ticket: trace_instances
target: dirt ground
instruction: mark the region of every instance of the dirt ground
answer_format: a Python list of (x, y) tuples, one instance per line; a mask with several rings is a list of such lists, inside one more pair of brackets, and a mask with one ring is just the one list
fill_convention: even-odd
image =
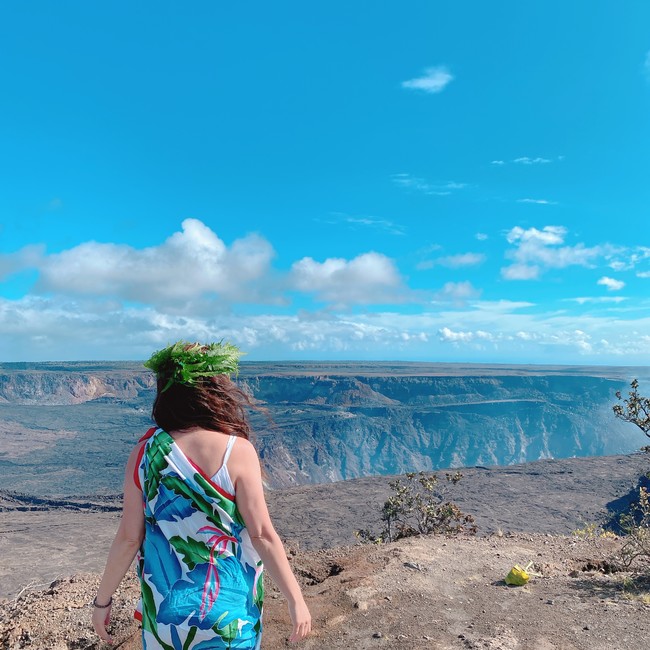
[[(335, 650), (387, 648), (455, 650), (625, 650), (646, 647), (650, 632), (650, 580), (628, 573), (605, 574), (602, 569), (605, 558), (614, 551), (620, 540), (587, 541), (566, 537), (518, 534), (480, 538), (419, 537), (379, 546), (343, 547), (328, 550), (290, 553), (291, 562), (302, 583), (314, 621), (314, 634), (299, 645), (306, 650)], [(81, 574), (57, 581), (45, 589), (30, 591), (4, 602), (0, 608), (0, 645), (5, 649), (94, 650), (108, 647), (99, 642), (90, 628), (90, 603), (98, 582), (97, 574)], [(141, 649), (139, 630), (131, 616), (138, 594), (138, 584), (132, 573), (115, 596), (114, 633), (118, 649), (135, 650)], [(264, 650), (288, 647), (289, 618), (282, 597), (270, 586), (265, 605)], [(523, 587), (506, 587), (504, 577), (514, 564), (524, 565), (532, 561), (536, 575)]]
[[(449, 496), (465, 511), (476, 518), (480, 534), (519, 532), (568, 534), (590, 522), (605, 521), (623, 507), (632, 494), (638, 494), (639, 477), (650, 470), (650, 455), (637, 453), (629, 455), (541, 461), (504, 467), (475, 467), (462, 470), (464, 477)], [(121, 506), (119, 498), (81, 497), (77, 499), (36, 499), (0, 491), (0, 597), (12, 597), (29, 583), (46, 586), (55, 579), (81, 572), (98, 572), (102, 570), (110, 544), (118, 525)], [(354, 530), (365, 528), (379, 530), (382, 505), (391, 492), (388, 484), (392, 477), (369, 477), (335, 483), (305, 486), (267, 492), (267, 498), (272, 518), (281, 536), (304, 551), (355, 544)], [(38, 561), (34, 562), (34, 550), (38, 547)]]
[[(605, 573), (606, 561), (622, 542), (618, 539), (591, 541), (576, 539), (570, 532), (588, 522), (606, 520), (637, 491), (640, 474), (648, 471), (648, 455), (545, 461), (504, 468), (472, 468), (464, 470), (463, 491), (454, 499), (477, 519), (483, 537), (419, 537), (379, 546), (350, 546), (355, 528), (378, 528), (381, 505), (389, 492), (387, 476), (269, 493), (270, 509), (279, 532), (290, 541), (290, 560), (303, 586), (314, 621), (314, 634), (297, 647), (323, 650), (387, 648), (455, 650), (633, 650), (647, 646), (650, 635), (650, 577), (627, 572)], [(115, 501), (43, 501), (4, 493), (0, 498), (0, 599), (0, 648), (10, 650), (97, 650), (104, 648), (90, 628), (90, 605), (119, 516)], [(133, 572), (128, 575), (115, 597), (114, 634), (122, 650), (141, 650), (139, 631), (131, 615), (140, 590)], [(272, 650), (288, 647), (289, 618), (281, 596), (268, 581), (263, 649)], [(512, 565), (533, 562), (535, 575), (525, 587), (507, 587), (503, 580)]]

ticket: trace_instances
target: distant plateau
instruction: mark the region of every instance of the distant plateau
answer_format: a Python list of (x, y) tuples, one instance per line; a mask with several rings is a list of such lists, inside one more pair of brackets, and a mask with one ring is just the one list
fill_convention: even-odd
[[(515, 464), (543, 459), (625, 454), (638, 449), (646, 439), (631, 425), (615, 420), (612, 411), (616, 390), (625, 391), (631, 377), (648, 378), (648, 368), (608, 368), (386, 363), (318, 363), (245, 363), (237, 381), (267, 411), (251, 413), (258, 449), (268, 476), (269, 487), (277, 488), (441, 468)], [(150, 410), (155, 392), (153, 377), (138, 363), (0, 364), (0, 489), (42, 496), (115, 494), (121, 491), (123, 467), (131, 447), (151, 424)]]

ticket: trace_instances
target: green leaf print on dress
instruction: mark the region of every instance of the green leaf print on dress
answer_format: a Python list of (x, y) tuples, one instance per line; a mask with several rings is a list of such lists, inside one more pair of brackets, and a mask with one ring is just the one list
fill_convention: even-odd
[(179, 536), (174, 536), (169, 540), (178, 553), (182, 555), (182, 560), (189, 569), (193, 570), (197, 564), (208, 563), (210, 560), (210, 548), (203, 542), (191, 538), (185, 539)]
[(167, 474), (162, 477), (161, 482), (169, 489), (186, 498), (196, 510), (204, 513), (209, 521), (219, 526), (223, 525), (218, 511), (204, 496), (193, 490), (191, 486), (175, 475)]
[(151, 588), (145, 581), (141, 581), (141, 585), (142, 601), (143, 605), (142, 610), (142, 625), (144, 630), (151, 632), (164, 650), (174, 650), (173, 646), (167, 644), (162, 640), (158, 634), (158, 626), (156, 616), (156, 608), (153, 593)]
[(256, 569), (254, 583), (254, 593), (253, 602), (261, 611), (263, 603), (264, 595), (263, 567), (261, 559), (257, 564)]
[(151, 501), (156, 496), (160, 478), (164, 469), (168, 466), (168, 460), (167, 458), (170, 454), (173, 442), (171, 438), (167, 439), (159, 435), (154, 435), (147, 451), (146, 458), (148, 461), (148, 465), (146, 473), (146, 479), (144, 484), (147, 500)]
[[(148, 441), (138, 472), (144, 491), (144, 504), (147, 526), (141, 551), (140, 576), (142, 585), (143, 643), (144, 650), (199, 650), (232, 648), (259, 650), (262, 630), (261, 618), (263, 603), (263, 565), (253, 546), (233, 497), (228, 498), (232, 486), (226, 467), (211, 480), (202, 475), (178, 447), (172, 437), (158, 429)], [(225, 475), (227, 483), (220, 482)]]
[[(213, 628), (225, 643), (231, 644), (237, 637), (240, 627), (239, 619), (234, 619), (229, 623), (222, 627), (220, 627), (221, 621), (227, 616), (227, 612), (224, 612), (217, 621)], [(245, 622), (246, 625), (251, 623)]]

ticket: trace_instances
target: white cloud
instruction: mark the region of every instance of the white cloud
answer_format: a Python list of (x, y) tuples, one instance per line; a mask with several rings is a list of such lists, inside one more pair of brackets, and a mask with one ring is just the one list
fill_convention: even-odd
[(488, 239), (488, 235), (480, 232), (475, 234), (475, 238), (480, 241), (484, 241)]
[(441, 340), (445, 341), (458, 342), (460, 341), (465, 342), (473, 340), (474, 336), (472, 332), (453, 331), (447, 327), (443, 327), (439, 332)]
[(453, 76), (445, 66), (438, 66), (425, 69), (423, 76), (402, 82), (402, 87), (408, 89), (419, 91), (429, 94), (433, 94), (440, 93), (454, 78)]
[(449, 181), (434, 183), (422, 178), (414, 177), (407, 173), (400, 173), (393, 175), (392, 179), (395, 184), (409, 190), (415, 190), (430, 195), (445, 196), (451, 194), (453, 191), (465, 188), (468, 184), (455, 181)]
[(564, 299), (568, 301), (576, 302), (581, 305), (589, 303), (619, 303), (628, 299), (620, 296), (599, 296), (597, 297), (579, 297), (567, 299)]
[(485, 261), (486, 257), (484, 254), (468, 252), (470, 253), (465, 253), (438, 258), (434, 263), (449, 268), (458, 268), (471, 266), (475, 266), (481, 264)]
[(540, 199), (524, 198), (516, 200), (519, 203), (523, 203), (543, 205), (555, 205), (558, 203), (556, 202), (545, 199)]
[(364, 226), (385, 231), (391, 234), (398, 235), (404, 235), (404, 228), (389, 220), (372, 217), (358, 217), (346, 216), (344, 221), (353, 226)]
[(527, 280), (538, 279), (540, 272), (540, 266), (523, 264), (513, 264), (509, 266), (501, 269), (501, 274), (504, 279), (509, 280)]
[(287, 315), (226, 313), (221, 316), (165, 313), (150, 307), (130, 307), (87, 300), (37, 297), (32, 296), (14, 301), (0, 299), (0, 357), (6, 361), (86, 359), (145, 359), (155, 350), (180, 338), (209, 341), (225, 338), (239, 344), (250, 355), (245, 359), (389, 359), (511, 363), (579, 363), (650, 365), (650, 335), (650, 317), (634, 315), (627, 318), (588, 314), (544, 314), (537, 310), (521, 311), (531, 303), (506, 301), (474, 301), (469, 306), (411, 314), (394, 311), (361, 313), (309, 312)]
[(637, 272), (636, 275), (637, 277), (642, 278), (650, 278), (650, 271), (644, 271), (642, 272)]
[[(563, 155), (559, 155), (554, 158), (534, 157), (524, 156), (516, 158), (508, 162), (516, 164), (529, 166), (532, 165), (541, 165), (553, 163), (555, 161), (563, 161), (566, 157)], [(505, 161), (500, 159), (491, 160), (491, 164), (500, 166), (510, 164)]]
[(392, 235), (404, 235), (406, 230), (402, 225), (390, 220), (373, 216), (356, 216), (341, 212), (332, 212), (327, 218), (316, 218), (315, 221), (336, 225), (347, 225), (351, 229), (358, 230), (366, 228), (386, 232)]
[(567, 233), (567, 229), (562, 226), (545, 226), (541, 231), (533, 227), (525, 230), (517, 225), (507, 233), (506, 238), (509, 243), (524, 242), (533, 242), (545, 245), (562, 244)]
[[(185, 220), (182, 229), (158, 245), (142, 250), (123, 245), (89, 242), (50, 256), (37, 247), (0, 257), (0, 266), (5, 274), (31, 268), (41, 273), (41, 291), (16, 300), (0, 299), (0, 357), (6, 361), (33, 360), (146, 358), (152, 351), (180, 338), (207, 340), (231, 339), (251, 353), (248, 359), (366, 358), (520, 363), (629, 363), (650, 365), (650, 322), (644, 311), (648, 306), (637, 300), (625, 300), (619, 295), (574, 298), (574, 307), (567, 300), (560, 312), (544, 312), (542, 303), (479, 299), (480, 291), (469, 282), (447, 282), (436, 292), (425, 295), (409, 289), (392, 259), (374, 251), (350, 259), (330, 258), (320, 263), (307, 256), (294, 264), (287, 275), (271, 268), (273, 250), (269, 242), (255, 234), (227, 244), (199, 220)], [(513, 228), (506, 233), (512, 265), (502, 271), (505, 277), (537, 277), (548, 269), (572, 263), (588, 266), (602, 258), (623, 261), (646, 259), (642, 247), (614, 251), (605, 245), (588, 249), (583, 245), (569, 246), (567, 229), (559, 225), (542, 228)], [(293, 314), (269, 314), (263, 303), (282, 301), (287, 286), (328, 303), (321, 311), (306, 310)], [(409, 310), (348, 309), (354, 305), (408, 303)], [(256, 299), (259, 305), (238, 309), (237, 302)], [(579, 309), (575, 303), (600, 305), (592, 309)], [(462, 256), (448, 256), (451, 261), (462, 262)]]
[(458, 305), (464, 305), (468, 300), (477, 298), (481, 295), (481, 290), (477, 289), (467, 280), (462, 282), (447, 282), (435, 295), (436, 301), (448, 301)]
[(616, 251), (617, 259), (613, 259), (609, 264), (610, 268), (616, 271), (625, 271), (633, 269), (638, 264), (650, 258), (650, 247), (642, 246), (638, 246), (631, 248), (621, 248)]
[(407, 292), (394, 262), (384, 255), (374, 252), (370, 252), (358, 256), (349, 261), (341, 258), (330, 258), (321, 263), (309, 257), (304, 258), (294, 263), (291, 269), (291, 286), (300, 291), (316, 294), (319, 299), (339, 304), (366, 304), (383, 302), (392, 303), (405, 301)]
[(230, 301), (245, 302), (254, 299), (263, 301), (263, 294), (251, 289), (251, 283), (262, 280), (267, 274), (274, 252), (268, 241), (257, 235), (249, 235), (236, 241), (229, 247), (206, 225), (195, 219), (187, 219), (182, 222), (182, 231), (175, 233), (159, 246), (142, 249), (120, 244), (87, 242), (65, 251), (47, 256), (40, 265), (41, 276), (37, 286), (39, 290), (64, 294), (112, 297), (149, 304), (180, 305), (206, 295), (217, 295)]
[(453, 344), (479, 342), (477, 343), (488, 342), (494, 342), (498, 340), (499, 336), (483, 330), (467, 331), (454, 331), (447, 327), (444, 327), (439, 330), (440, 341), (449, 342)]
[(547, 226), (540, 230), (534, 228), (524, 229), (520, 227), (514, 227), (506, 234), (506, 238), (509, 243), (514, 244), (515, 248), (507, 252), (506, 256), (515, 262), (511, 265), (500, 270), (503, 278), (510, 280), (537, 279), (543, 271), (550, 268), (563, 268), (575, 265), (589, 267), (600, 257), (610, 255), (613, 249), (609, 246), (597, 246), (589, 248), (580, 243), (574, 246), (559, 246), (564, 243), (567, 231), (563, 226)]
[(519, 164), (528, 165), (543, 164), (547, 164), (552, 162), (553, 160), (540, 157), (533, 158), (525, 156), (526, 157), (520, 157), (513, 160), (514, 163)]
[(25, 247), (14, 253), (0, 254), (0, 281), (13, 274), (37, 266), (42, 258), (44, 251), (44, 247), (37, 245), (31, 245)]
[(598, 286), (599, 285), (605, 286), (608, 290), (612, 291), (616, 291), (620, 290), (625, 287), (625, 282), (611, 278), (606, 276), (602, 276), (597, 282)]
[(474, 308), (483, 314), (488, 314), (486, 313), (502, 315), (510, 314), (518, 310), (536, 306), (534, 303), (523, 301), (514, 301), (502, 299), (501, 300), (491, 301), (477, 301), (472, 304)]

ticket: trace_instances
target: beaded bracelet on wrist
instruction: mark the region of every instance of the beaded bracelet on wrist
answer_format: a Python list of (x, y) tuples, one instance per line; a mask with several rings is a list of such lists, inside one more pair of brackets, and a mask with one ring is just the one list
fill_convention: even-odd
[(103, 609), (107, 608), (112, 604), (113, 600), (112, 596), (111, 596), (108, 603), (104, 605), (101, 605), (97, 603), (97, 598), (95, 597), (92, 602), (93, 607)]

